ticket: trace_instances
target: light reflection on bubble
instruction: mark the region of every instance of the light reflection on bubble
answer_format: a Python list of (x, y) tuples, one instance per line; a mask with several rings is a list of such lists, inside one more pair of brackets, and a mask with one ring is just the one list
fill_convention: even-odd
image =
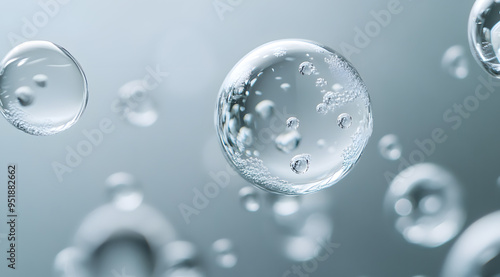
[(111, 175), (106, 179), (106, 185), (109, 197), (114, 204), (120, 209), (129, 211), (135, 209), (140, 206), (143, 200), (143, 193), (139, 183), (135, 179), (132, 175), (124, 172), (119, 172)]

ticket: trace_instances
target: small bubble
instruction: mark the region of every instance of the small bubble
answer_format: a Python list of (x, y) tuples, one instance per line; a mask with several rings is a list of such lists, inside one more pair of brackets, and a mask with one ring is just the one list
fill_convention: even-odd
[(285, 153), (289, 153), (296, 149), (300, 143), (301, 139), (301, 137), (300, 133), (295, 130), (291, 131), (285, 132), (277, 136), (275, 140), (275, 144), (277, 148), (278, 149)]
[(343, 113), (339, 115), (337, 119), (337, 124), (340, 128), (345, 129), (350, 127), (352, 123), (352, 118), (349, 114), (345, 113)]
[(292, 117), (288, 118), (286, 123), (287, 127), (288, 128), (292, 129), (296, 129), (298, 128), (300, 123), (299, 121), (300, 120), (295, 117)]
[(258, 193), (256, 189), (252, 187), (248, 186), (240, 189), (239, 194), (241, 204), (245, 210), (251, 212), (255, 212), (259, 210), (260, 208), (260, 198)]
[(323, 103), (327, 105), (332, 105), (335, 101), (335, 94), (333, 92), (329, 91), (328, 93), (327, 91), (323, 97)]
[(274, 112), (274, 107), (275, 105), (273, 101), (269, 100), (264, 100), (262, 101), (256, 105), (255, 110), (259, 116), (263, 119), (269, 119)]
[(397, 136), (393, 134), (388, 134), (381, 138), (378, 145), (379, 151), (382, 157), (388, 160), (397, 160), (401, 157), (402, 151), (402, 147)]
[(323, 78), (318, 78), (316, 81), (316, 87), (323, 87), (327, 85), (328, 84), (326, 80)]
[(235, 253), (233, 244), (231, 240), (227, 239), (219, 239), (212, 244), (212, 249), (215, 254), (215, 258), (216, 262), (217, 265), (223, 268), (230, 268), (234, 267), (237, 263), (238, 259)]
[(303, 174), (307, 172), (309, 168), (310, 164), (311, 155), (307, 154), (301, 154), (293, 157), (290, 162), (290, 166), (292, 171), (297, 174)]
[(26, 86), (21, 86), (23, 87), (19, 87), (15, 92), (15, 94), (21, 106), (28, 106), (32, 104), (34, 100), (34, 93), (32, 89), (30, 87)]
[(322, 103), (321, 103), (316, 106), (316, 111), (319, 113), (324, 115), (327, 114), (328, 110), (328, 108), (326, 104)]
[(323, 148), (326, 146), (326, 141), (323, 139), (319, 139), (317, 142), (317, 146), (322, 149)]
[(280, 85), (281, 89), (285, 90), (283, 91), (288, 91), (290, 88), (291, 87), (290, 84), (286, 83), (284, 83)]
[(300, 199), (302, 198), (295, 196), (289, 196), (273, 195), (272, 201), (272, 205), (273, 211), (276, 215), (283, 216), (288, 216), (296, 213), (300, 208)]
[(315, 67), (311, 62), (305, 61), (306, 62), (302, 62), (299, 66), (299, 73), (303, 75), (310, 75), (316, 72), (316, 68)]
[(468, 63), (465, 53), (465, 48), (459, 45), (456, 45), (451, 47), (445, 52), (441, 62), (443, 69), (447, 72), (453, 77), (459, 79), (463, 79), (467, 77), (469, 72)]
[(45, 87), (47, 82), (48, 78), (46, 75), (42, 74), (36, 74), (38, 75), (34, 75), (33, 80), (37, 86), (38, 85), (40, 87)]
[(246, 146), (249, 146), (253, 144), (253, 133), (252, 129), (249, 128), (244, 126), (245, 127), (241, 127), (238, 133), (237, 137), (237, 141), (241, 143)]
[(111, 175), (106, 179), (107, 190), (112, 202), (120, 209), (129, 211), (134, 210), (142, 204), (143, 198), (143, 194), (139, 184), (132, 175), (124, 172), (119, 172)]
[(254, 122), (253, 115), (251, 114), (246, 114), (243, 118), (244, 121), (247, 126), (252, 126)]

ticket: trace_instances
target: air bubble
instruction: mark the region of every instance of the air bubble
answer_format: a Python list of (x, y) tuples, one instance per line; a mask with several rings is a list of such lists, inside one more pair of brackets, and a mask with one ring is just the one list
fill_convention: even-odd
[(157, 120), (159, 116), (149, 90), (144, 86), (144, 82), (141, 80), (134, 80), (125, 84), (119, 89), (118, 98), (113, 104), (113, 110), (131, 124), (140, 127), (147, 127), (153, 125)]
[(344, 129), (349, 128), (352, 124), (352, 119), (351, 115), (350, 115), (346, 113), (343, 113), (339, 115), (337, 119), (337, 124), (340, 128)]
[(442, 245), (456, 236), (462, 227), (465, 221), (465, 214), (462, 201), (460, 185), (453, 175), (444, 169), (436, 165), (424, 163), (414, 165), (405, 169), (396, 176), (391, 183), (386, 195), (386, 205), (390, 215), (394, 220), (394, 225), (397, 231), (401, 233), (404, 239), (408, 242), (426, 247), (436, 247)]
[(314, 65), (310, 62), (304, 61), (306, 62), (302, 62), (299, 66), (299, 70), (300, 74), (305, 75), (310, 75), (314, 73), (315, 73), (316, 69)]
[(402, 153), (402, 147), (397, 136), (393, 134), (388, 134), (381, 138), (378, 144), (379, 151), (382, 157), (388, 160), (397, 160), (401, 157)]
[(490, 74), (494, 77), (500, 78), (500, 2), (493, 0), (476, 0), (472, 8), (469, 18), (468, 28), (469, 44), (472, 52), (477, 62)]
[(143, 195), (142, 190), (140, 185), (133, 176), (127, 173), (123, 172), (119, 172), (111, 175), (106, 179), (106, 183), (108, 194), (112, 202), (117, 207), (122, 210), (131, 211), (137, 209), (142, 203), (143, 199)]
[(238, 260), (232, 241), (228, 239), (219, 239), (212, 244), (212, 249), (215, 255), (215, 260), (217, 265), (223, 268), (231, 268), (236, 265)]
[[(358, 160), (372, 132), (372, 121), (370, 101), (366, 86), (353, 66), (337, 53), (314, 42), (298, 40), (284, 40), (272, 42), (259, 47), (240, 60), (228, 74), (221, 87), (218, 98), (215, 121), (220, 143), (228, 160), (240, 175), (253, 184), (268, 191), (291, 195), (307, 194), (326, 188), (340, 181), (351, 169)], [(314, 159), (314, 165), (300, 175), (289, 168), (292, 157), (305, 152)], [(340, 91), (332, 91), (333, 97), (330, 107), (323, 102), (323, 95), (316, 86), (319, 78), (327, 90), (332, 83), (344, 88)], [(354, 116), (349, 123), (344, 121), (345, 130), (336, 126), (338, 113), (346, 113)], [(243, 126), (252, 131), (252, 143), (245, 143), (242, 138), (250, 136), (237, 136)], [(329, 145), (322, 149), (315, 143), (320, 139), (327, 141)], [(277, 48), (286, 50), (282, 56), (277, 57), (274, 53)], [(300, 126), (293, 121), (287, 122), (292, 117), (300, 119)], [(285, 94), (281, 84), (291, 84)], [(295, 168), (302, 173), (300, 162)], [(248, 119), (250, 115), (254, 118), (252, 124)], [(258, 151), (260, 155), (256, 156), (254, 151)], [(282, 80), (275, 80), (278, 75)], [(331, 146), (331, 151), (324, 151)], [(315, 75), (309, 79), (308, 74)]]
[[(50, 42), (44, 41), (28, 41), (15, 47), (6, 55), (1, 63), (0, 76), (0, 111), (7, 120), (18, 129), (33, 135), (52, 135), (68, 129), (77, 122), (85, 109), (88, 95), (86, 78), (78, 62), (63, 48)], [(50, 78), (50, 85), (46, 82)]]
[(306, 173), (309, 169), (311, 157), (309, 154), (302, 154), (293, 157), (290, 162), (290, 166), (292, 171), (297, 174), (302, 174)]
[(449, 48), (444, 54), (442, 60), (442, 66), (445, 71), (453, 77), (457, 79), (463, 79), (467, 77), (469, 72), (469, 68), (468, 61), (466, 57), (466, 53), (464, 47), (456, 45)]
[(298, 128), (300, 123), (298, 118), (294, 117), (289, 117), (291, 118), (288, 118), (286, 123), (287, 127), (287, 128), (292, 129), (296, 129)]
[(242, 205), (243, 208), (247, 211), (251, 212), (255, 212), (259, 210), (261, 205), (260, 195), (258, 193), (254, 187), (250, 187), (248, 186), (240, 189), (239, 193), (240, 201)]

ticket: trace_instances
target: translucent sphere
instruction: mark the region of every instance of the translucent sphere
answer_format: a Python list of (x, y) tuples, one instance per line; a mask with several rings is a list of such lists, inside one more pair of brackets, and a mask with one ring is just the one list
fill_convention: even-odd
[(386, 195), (386, 208), (393, 219), (396, 230), (401, 233), (408, 242), (426, 247), (436, 247), (442, 245), (456, 236), (463, 226), (465, 219), (465, 214), (462, 199), (460, 185), (453, 175), (444, 169), (436, 165), (427, 163), (423, 163), (414, 165), (400, 172), (392, 181)]
[[(372, 132), (372, 117), (369, 97), (365, 84), (353, 66), (336, 52), (313, 42), (300, 40), (280, 40), (260, 46), (245, 56), (228, 74), (220, 90), (216, 112), (216, 127), (221, 144), (228, 160), (243, 177), (255, 185), (268, 191), (291, 195), (305, 194), (317, 191), (333, 185), (343, 178), (357, 162)], [(320, 148), (318, 141), (322, 142)]]
[(75, 124), (85, 109), (88, 95), (86, 78), (78, 62), (62, 47), (47, 41), (30, 41), (21, 44), (11, 50), (5, 57), (1, 63), (0, 80), (0, 111), (9, 122), (20, 130), (33, 135), (51, 135), (67, 129)]
[(471, 50), (478, 63), (489, 73), (496, 78), (500, 78), (500, 2), (496, 0), (476, 0), (470, 14), (468, 31), (469, 35), (469, 41)]
[(475, 222), (463, 232), (451, 249), (444, 264), (443, 268), (442, 277), (493, 276), (500, 276), (500, 211), (497, 211), (482, 218)]

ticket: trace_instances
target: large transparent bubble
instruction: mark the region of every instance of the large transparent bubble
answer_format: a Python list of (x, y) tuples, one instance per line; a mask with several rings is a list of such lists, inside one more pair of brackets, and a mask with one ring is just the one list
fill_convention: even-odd
[(313, 42), (301, 40), (280, 40), (263, 45), (250, 52), (230, 71), (221, 87), (217, 105), (215, 122), (219, 138), (228, 160), (245, 179), (259, 187), (272, 192), (294, 195), (311, 193), (333, 185), (343, 178), (357, 162), (372, 132), (372, 117), (369, 97), (365, 84), (353, 66), (336, 52)]
[(470, 14), (468, 31), (469, 35), (469, 41), (472, 52), (479, 64), (482, 65), (485, 70), (496, 78), (500, 78), (500, 2), (496, 0), (476, 0)]
[(51, 135), (67, 129), (77, 122), (86, 107), (88, 95), (86, 78), (78, 62), (63, 48), (53, 43), (45, 41), (28, 41), (15, 47), (5, 56), (0, 65), (0, 111), (9, 122), (20, 130), (33, 135)]

